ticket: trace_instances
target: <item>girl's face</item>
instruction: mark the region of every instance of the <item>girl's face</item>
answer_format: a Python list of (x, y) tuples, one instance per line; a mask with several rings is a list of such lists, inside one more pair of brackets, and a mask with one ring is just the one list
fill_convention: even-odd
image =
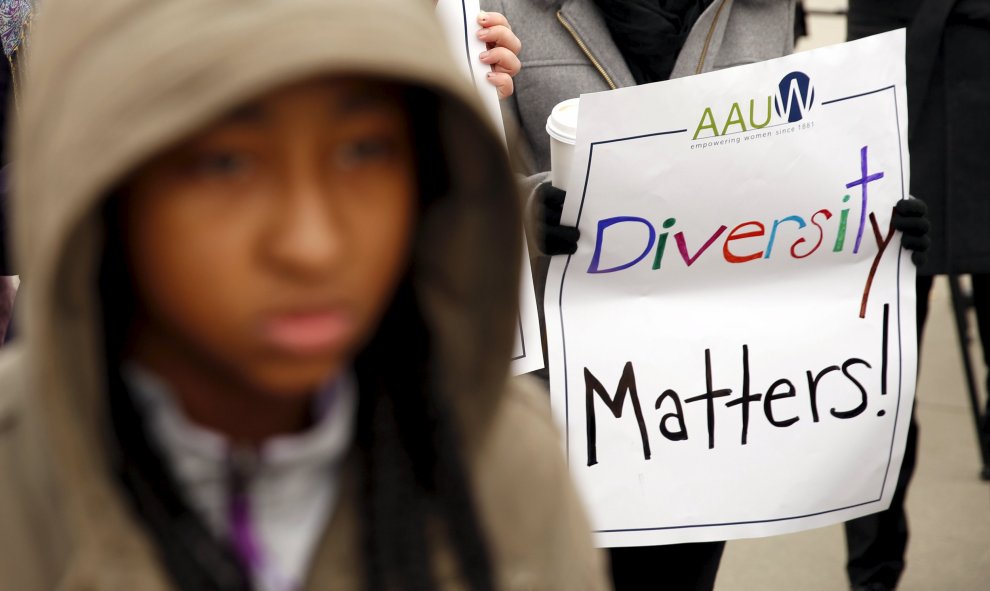
[(373, 332), (407, 266), (417, 210), (417, 187), (409, 122), (402, 99), (395, 87), (351, 80), (312, 81), (283, 88), (238, 109), (193, 138), (142, 167), (129, 183), (123, 229), (139, 304), (135, 347), (167, 359), (177, 369), (208, 372), (258, 392), (285, 397), (305, 396), (345, 367)]

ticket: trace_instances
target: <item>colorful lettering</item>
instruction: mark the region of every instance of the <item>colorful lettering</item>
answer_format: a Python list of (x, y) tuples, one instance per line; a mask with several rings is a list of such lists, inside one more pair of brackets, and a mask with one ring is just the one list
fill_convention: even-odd
[[(662, 258), (665, 252), (665, 248), (669, 233), (664, 231), (657, 239), (657, 246), (655, 260), (654, 258), (653, 270), (658, 270), (661, 268)], [(663, 224), (663, 229), (670, 229), (676, 222), (676, 218), (668, 218)]]
[(741, 132), (747, 131), (741, 109), (738, 103), (733, 103), (726, 121), (723, 127), (722, 135), (726, 135), (730, 126), (737, 125), (741, 128)]
[[(840, 223), (833, 251), (836, 252), (841, 252), (844, 248), (844, 242), (847, 229), (848, 215), (850, 210), (848, 209), (843, 209), (840, 215)], [(846, 204), (850, 199), (850, 195), (845, 195), (842, 201)]]
[(832, 218), (832, 214), (828, 209), (823, 209), (816, 212), (811, 217), (811, 224), (817, 228), (819, 237), (814, 247), (805, 254), (801, 255), (797, 254), (796, 250), (798, 246), (807, 241), (803, 236), (792, 244), (790, 251), (792, 257), (796, 259), (802, 259), (807, 257), (814, 253), (820, 247), (824, 237), (824, 232), (823, 227), (814, 219), (820, 215), (824, 215), (826, 221)]
[(718, 136), (719, 132), (711, 108), (706, 108), (704, 111), (698, 127), (693, 137), (693, 140), (697, 140), (702, 130), (709, 129), (712, 131), (714, 136)]
[(683, 232), (678, 232), (675, 237), (681, 256), (689, 268), (718, 238), (728, 228), (723, 224), (702, 246), (693, 256), (689, 256)]
[(783, 222), (794, 222), (798, 224), (799, 229), (803, 229), (807, 225), (803, 218), (793, 215), (785, 218), (774, 221), (767, 247), (763, 258), (769, 259), (770, 258), (775, 241), (778, 228)]
[(861, 147), (861, 178), (846, 184), (846, 188), (850, 189), (856, 186), (860, 186), (862, 202), (861, 207), (860, 223), (853, 251), (854, 254), (858, 254), (866, 221), (868, 202), (868, 184), (881, 179), (885, 177), (883, 172), (876, 173), (872, 175), (868, 173), (868, 146)]
[[(735, 255), (730, 250), (730, 241), (756, 237), (765, 235), (765, 227), (761, 222), (751, 221), (739, 225), (732, 229), (727, 237), (723, 247), (723, 255), (727, 262), (732, 263), (742, 263), (761, 258), (763, 255), (763, 250), (747, 255)], [(748, 226), (756, 226), (758, 230), (746, 232), (736, 232)]]
[[(656, 237), (656, 231), (650, 222), (642, 218), (629, 216), (620, 216), (604, 219), (599, 221), (598, 225), (595, 250), (588, 272), (592, 274), (609, 273), (620, 271), (631, 267), (637, 264), (647, 256), (652, 250)], [(621, 223), (639, 223), (644, 225), (648, 228), (649, 234), (648, 244), (641, 254), (634, 260), (625, 264), (607, 269), (600, 269), (600, 260), (605, 230), (610, 227)]]
[(755, 100), (750, 100), (750, 124), (753, 129), (761, 129), (766, 127), (770, 123), (772, 116), (772, 96), (767, 96), (767, 112), (765, 121), (760, 124), (756, 124), (754, 116)]

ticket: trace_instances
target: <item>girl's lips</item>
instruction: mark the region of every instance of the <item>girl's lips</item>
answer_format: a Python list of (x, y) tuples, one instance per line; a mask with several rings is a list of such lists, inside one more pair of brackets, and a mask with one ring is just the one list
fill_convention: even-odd
[(326, 352), (341, 347), (353, 330), (353, 322), (350, 315), (341, 310), (327, 310), (323, 311), (294, 313), (285, 313), (269, 316), (264, 323), (263, 328), (265, 339), (276, 348), (292, 354), (302, 355)]

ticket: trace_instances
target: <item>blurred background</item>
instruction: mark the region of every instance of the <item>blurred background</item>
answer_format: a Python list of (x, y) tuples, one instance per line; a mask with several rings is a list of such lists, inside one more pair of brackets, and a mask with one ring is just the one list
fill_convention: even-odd
[[(911, 532), (905, 573), (898, 589), (902, 591), (990, 591), (990, 483), (981, 479), (982, 462), (977, 440), (960, 343), (948, 280), (940, 275), (933, 290), (928, 324), (922, 347), (919, 383), (916, 402), (919, 427), (919, 456), (915, 475), (908, 493), (907, 508)], [(846, 554), (843, 527), (836, 526), (808, 532), (771, 538), (728, 542), (718, 577), (717, 591), (789, 590), (818, 591), (849, 589), (844, 567)], [(805, 0), (808, 36), (800, 40), (796, 49), (803, 51), (842, 42), (846, 39), (845, 0)], [(969, 348), (979, 399), (985, 405), (986, 381), (974, 315), (967, 313), (970, 338)]]

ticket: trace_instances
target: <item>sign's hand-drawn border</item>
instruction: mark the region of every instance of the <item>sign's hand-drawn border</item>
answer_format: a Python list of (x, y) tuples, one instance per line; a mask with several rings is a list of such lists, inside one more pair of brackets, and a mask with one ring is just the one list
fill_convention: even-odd
[[(898, 384), (897, 405), (892, 433), (887, 465), (882, 486), (877, 498), (848, 506), (807, 514), (768, 519), (732, 522), (620, 529), (595, 530), (595, 534), (610, 533), (656, 531), (757, 524), (803, 519), (856, 508), (882, 501), (890, 469), (897, 430), (899, 424), (902, 396), (903, 372), (903, 351), (901, 339), (901, 295), (900, 291), (901, 257), (897, 258), (897, 313), (899, 368), (900, 379)], [(566, 460), (570, 465), (570, 453), (569, 386), (566, 350), (566, 337), (563, 310), (563, 295), (567, 274), (573, 255), (569, 255), (562, 275), (558, 306), (564, 366)], [(681, 129), (595, 142), (591, 143), (584, 185), (576, 223), (579, 227), (584, 206), (596, 146), (647, 138), (685, 133), (687, 129)], [(898, 146), (903, 146), (899, 122), (899, 107), (897, 99), (896, 84), (882, 88), (823, 102), (823, 106), (861, 98), (889, 91), (893, 99), (895, 114), (895, 125), (898, 137)], [(904, 182), (903, 150), (899, 150), (901, 189), (901, 199), (907, 198)]]

